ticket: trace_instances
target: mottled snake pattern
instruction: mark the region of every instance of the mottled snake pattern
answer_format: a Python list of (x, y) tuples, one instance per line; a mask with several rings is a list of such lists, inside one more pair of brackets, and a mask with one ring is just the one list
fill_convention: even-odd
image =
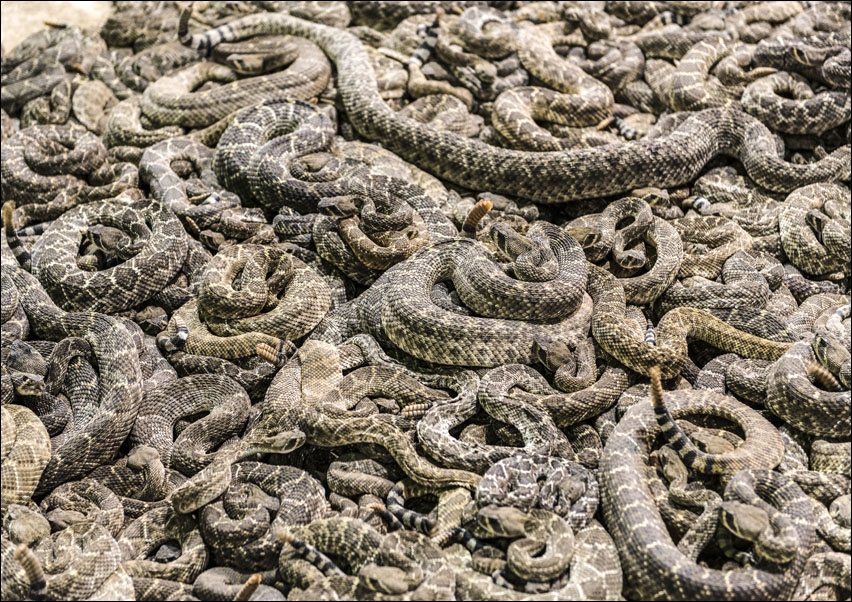
[(117, 2), (99, 30), (52, 24), (1, 55), (2, 213), (0, 292), (0, 598), (7, 600), (848, 600), (852, 594), (851, 357), (850, 53), (852, 13), (846, 1), (452, 2)]

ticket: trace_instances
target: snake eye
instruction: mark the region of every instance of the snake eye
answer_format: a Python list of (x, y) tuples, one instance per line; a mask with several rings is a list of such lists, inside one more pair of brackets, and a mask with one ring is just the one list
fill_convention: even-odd
[(512, 228), (512, 227), (505, 223), (501, 222), (495, 222), (490, 225), (489, 230), (489, 236), (496, 246), (501, 250), (506, 250), (511, 239), (520, 235)]

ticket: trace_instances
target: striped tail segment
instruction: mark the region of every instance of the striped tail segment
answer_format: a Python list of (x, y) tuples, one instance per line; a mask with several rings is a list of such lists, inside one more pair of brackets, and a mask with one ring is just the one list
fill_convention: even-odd
[(435, 519), (431, 517), (404, 507), (405, 501), (405, 481), (399, 481), (391, 490), (388, 494), (387, 501), (387, 510), (393, 515), (405, 526), (429, 536), (433, 534), (437, 527), (437, 523)]
[(640, 138), (640, 133), (623, 119), (621, 117), (615, 116), (613, 119), (613, 124), (620, 135), (627, 140), (636, 140)]
[(16, 205), (14, 201), (8, 201), (2, 205), (2, 219), (8, 245), (13, 254), (21, 267), (31, 273), (32, 263), (32, 258), (30, 254), (26, 249), (20, 239), (18, 232), (14, 229), (13, 222), (13, 213)]
[(49, 221), (47, 222), (43, 222), (17, 230), (18, 236), (38, 236), (44, 233), (53, 223), (53, 221)]
[(283, 542), (289, 544), (296, 552), (297, 556), (313, 565), (327, 577), (336, 576), (345, 576), (345, 573), (326, 555), (311, 544), (294, 536), (290, 531), (285, 528), (276, 529), (275, 535)]
[(179, 40), (183, 45), (209, 54), (210, 50), (222, 42), (228, 42), (236, 40), (239, 37), (229, 23), (201, 34), (194, 35), (189, 34), (188, 27), (194, 5), (190, 2), (189, 6), (182, 11), (179, 19), (178, 36)]
[(47, 586), (44, 572), (41, 564), (33, 552), (29, 547), (24, 544), (19, 544), (15, 550), (14, 555), (15, 560), (21, 565), (25, 572), (26, 576), (30, 583), (29, 599), (37, 601), (41, 601), (46, 599), (46, 592)]
[(406, 66), (413, 64), (421, 67), (429, 61), (437, 43), (439, 24), (439, 18), (438, 15), (430, 25), (421, 25), (416, 32), (424, 38), (405, 63)]
[(496, 570), (491, 576), (496, 586), (511, 590), (515, 588), (512, 583), (505, 577), (505, 569)]
[(665, 11), (655, 16), (645, 27), (649, 29), (651, 28), (662, 27), (672, 24), (683, 26), (687, 24), (687, 19), (683, 15), (670, 11)]
[(688, 209), (691, 208), (703, 215), (712, 207), (712, 203), (704, 197), (700, 196), (689, 198), (683, 202), (683, 207)]
[(690, 469), (703, 474), (713, 474), (716, 460), (711, 454), (707, 454), (698, 449), (687, 436), (676, 422), (663, 402), (663, 390), (661, 382), (661, 372), (659, 366), (654, 366), (649, 369), (649, 374), (651, 381), (651, 398), (658, 424), (666, 443), (679, 454), (685, 466)]
[(404, 524), (382, 504), (378, 503), (370, 504), (366, 507), (372, 510), (384, 521), (388, 524), (388, 531), (396, 531), (404, 528)]
[(431, 538), (433, 542), (440, 547), (445, 547), (454, 543), (459, 543), (465, 547), (468, 551), (473, 552), (486, 546), (476, 538), (470, 530), (459, 527), (455, 527), (448, 529), (442, 530)]
[(172, 318), (175, 328), (175, 335), (169, 336), (166, 331), (161, 332), (157, 337), (157, 344), (163, 352), (169, 354), (184, 350), (189, 333), (188, 326), (180, 315), (174, 315)]
[(651, 346), (657, 346), (657, 341), (655, 328), (652, 322), (648, 320), (644, 341), (645, 339), (645, 343)]
[(188, 327), (183, 318), (179, 316), (175, 316), (174, 319), (176, 329), (175, 338), (175, 346), (179, 349), (183, 349), (188, 338), (189, 330), (188, 332)]

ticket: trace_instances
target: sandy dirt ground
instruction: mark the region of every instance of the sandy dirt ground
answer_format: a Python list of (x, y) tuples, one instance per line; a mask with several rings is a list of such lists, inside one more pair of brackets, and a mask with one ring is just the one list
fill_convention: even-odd
[(98, 27), (104, 22), (111, 9), (111, 2), (101, 1), (25, 2), (21, 1), (2, 1), (0, 5), (0, 12), (2, 24), (2, 44), (4, 51), (9, 51), (31, 34), (45, 27), (44, 22), (72, 24), (85, 28)]

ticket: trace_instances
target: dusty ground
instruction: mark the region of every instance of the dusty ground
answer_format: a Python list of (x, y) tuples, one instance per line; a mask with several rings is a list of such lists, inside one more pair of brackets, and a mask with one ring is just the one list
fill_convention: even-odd
[(45, 27), (43, 22), (65, 23), (87, 28), (100, 26), (111, 10), (111, 2), (103, 1), (26, 2), (20, 1), (2, 1), (0, 5), (0, 11), (2, 26), (2, 45), (5, 51), (9, 51), (29, 35)]

